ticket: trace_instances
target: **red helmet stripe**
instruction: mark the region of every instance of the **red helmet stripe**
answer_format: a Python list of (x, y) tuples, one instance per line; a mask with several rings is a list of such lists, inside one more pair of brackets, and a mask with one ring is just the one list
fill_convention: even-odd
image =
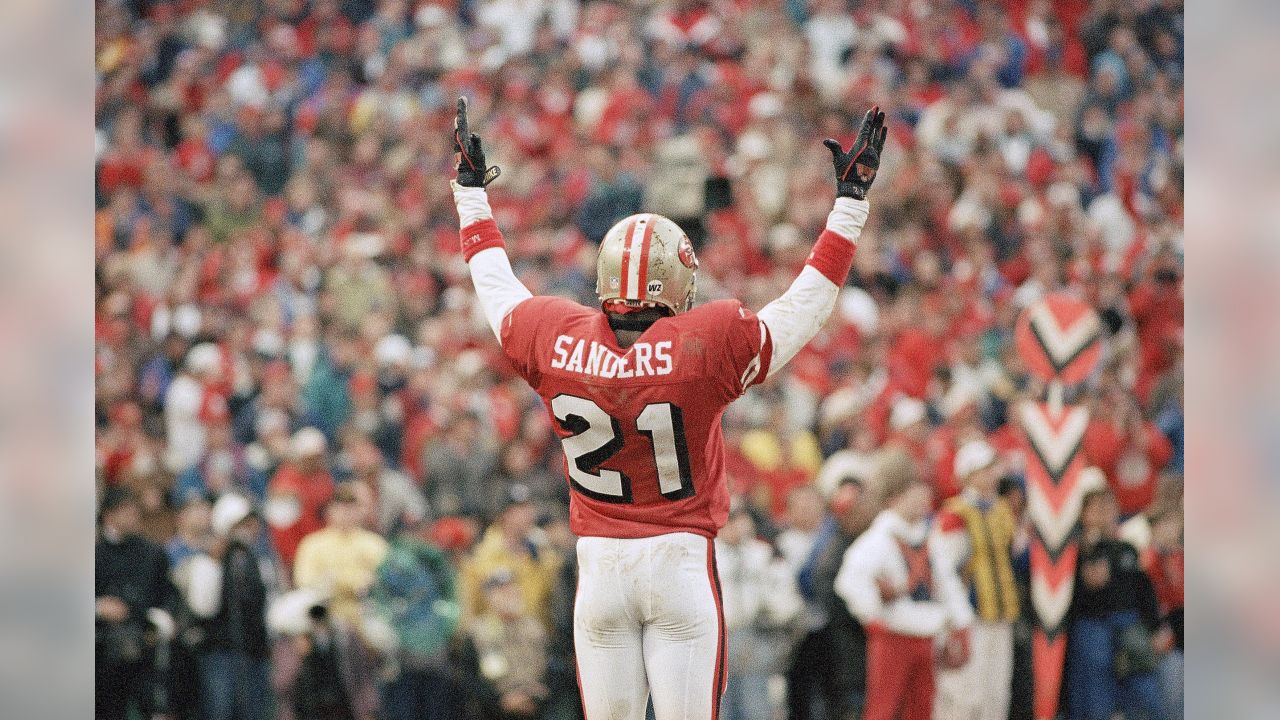
[(631, 238), (636, 224), (636, 220), (632, 220), (627, 226), (621, 237), (623, 245), (622, 257), (620, 269), (620, 286), (619, 294), (621, 298), (629, 298), (629, 291), (628, 282), (631, 258)]
[(648, 262), (650, 247), (655, 225), (654, 216), (645, 216), (646, 224), (641, 244), (641, 251), (639, 261), (639, 272), (637, 293), (641, 299), (647, 299), (647, 279)]

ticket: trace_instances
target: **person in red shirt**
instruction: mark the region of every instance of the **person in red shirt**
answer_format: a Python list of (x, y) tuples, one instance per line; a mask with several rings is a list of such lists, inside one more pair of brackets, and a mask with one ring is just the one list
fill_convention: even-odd
[(870, 209), (865, 194), (875, 176), (886, 131), (878, 107), (867, 113), (854, 148), (846, 153), (834, 139), (824, 142), (833, 154), (838, 199), (804, 268), (787, 292), (755, 314), (733, 299), (693, 306), (698, 262), (688, 236), (672, 221), (652, 213), (625, 217), (604, 235), (597, 265), (599, 308), (589, 308), (559, 297), (534, 296), (514, 274), (484, 189), (501, 171), (486, 165), (479, 137), (468, 132), (465, 99), (459, 99), (454, 135), (459, 173), (452, 186), (460, 221), (461, 246), (483, 313), (513, 367), (543, 398), (562, 444), (571, 492), (570, 527), (578, 537), (579, 583), (574, 613), (575, 645), (584, 710), (587, 717), (643, 718), (650, 692), (657, 720), (717, 718), (724, 688), (726, 643), (713, 540), (729, 514), (721, 417), (728, 404), (781, 368), (817, 333), (833, 309)]
[(1108, 484), (1114, 492), (1121, 515), (1127, 517), (1141, 512), (1148, 507), (1154, 498), (1160, 472), (1172, 458), (1173, 448), (1169, 440), (1152, 422), (1144, 420), (1136, 403), (1128, 393), (1117, 387), (1103, 392), (1092, 404), (1090, 421), (1084, 436), (1083, 449), (1089, 464), (1098, 467), (1105, 473)]
[(1181, 270), (1176, 256), (1169, 249), (1160, 249), (1152, 261), (1149, 278), (1136, 286), (1129, 296), (1129, 308), (1137, 327), (1140, 363), (1135, 393), (1145, 400), (1160, 374), (1172, 366), (1178, 357), (1180, 347), (1184, 312)]
[(323, 509), (332, 497), (336, 485), (326, 465), (327, 440), (319, 430), (309, 427), (297, 431), (290, 440), (289, 461), (282, 465), (269, 482), (264, 514), (269, 525), (271, 539), (284, 564), (290, 571), (299, 545), (303, 537), (324, 527)]

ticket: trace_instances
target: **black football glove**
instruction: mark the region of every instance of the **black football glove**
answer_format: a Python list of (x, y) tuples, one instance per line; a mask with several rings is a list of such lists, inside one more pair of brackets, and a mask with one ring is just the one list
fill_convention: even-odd
[(875, 179), (879, 165), (880, 157), (887, 135), (887, 129), (884, 125), (885, 114), (876, 106), (865, 114), (857, 139), (849, 151), (844, 152), (839, 142), (829, 138), (823, 141), (824, 146), (831, 150), (836, 174), (837, 196), (866, 200), (866, 194)]
[(467, 103), (465, 97), (460, 97), (457, 102), (457, 112), (453, 137), (453, 151), (458, 154), (457, 177), (458, 184), (467, 187), (484, 187), (498, 177), (502, 171), (497, 166), (487, 167), (480, 137), (469, 131), (467, 116)]

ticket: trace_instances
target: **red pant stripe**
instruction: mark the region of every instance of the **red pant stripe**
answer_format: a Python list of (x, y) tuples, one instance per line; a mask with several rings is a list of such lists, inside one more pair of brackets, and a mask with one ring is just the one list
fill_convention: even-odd
[(707, 540), (708, 572), (717, 613), (718, 640), (717, 645), (716, 667), (713, 686), (712, 720), (718, 720), (721, 702), (725, 689), (727, 681), (725, 670), (727, 650), (723, 607), (721, 599), (721, 590), (715, 558), (714, 542), (709, 538)]

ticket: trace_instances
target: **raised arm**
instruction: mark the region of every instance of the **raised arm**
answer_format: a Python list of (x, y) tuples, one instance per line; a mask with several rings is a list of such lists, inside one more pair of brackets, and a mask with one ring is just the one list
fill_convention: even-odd
[(468, 265), (479, 302), (491, 329), (501, 343), (501, 322), (519, 303), (531, 297), (531, 293), (515, 276), (506, 253), (504, 239), (493, 218), (485, 187), (501, 174), (500, 168), (487, 166), (479, 136), (469, 131), (466, 98), (459, 98), (453, 138), (454, 151), (458, 156), (457, 178), (451, 181), (456, 208), (459, 216), (461, 252)]
[(834, 139), (825, 139), (824, 144), (832, 153), (836, 176), (837, 198), (826, 225), (800, 274), (784, 294), (764, 307), (757, 315), (768, 328), (773, 348), (768, 375), (772, 376), (815, 336), (832, 312), (840, 289), (849, 273), (856, 245), (870, 210), (865, 195), (875, 178), (887, 132), (884, 126), (884, 113), (874, 106), (864, 117), (858, 137), (851, 149), (846, 153)]

